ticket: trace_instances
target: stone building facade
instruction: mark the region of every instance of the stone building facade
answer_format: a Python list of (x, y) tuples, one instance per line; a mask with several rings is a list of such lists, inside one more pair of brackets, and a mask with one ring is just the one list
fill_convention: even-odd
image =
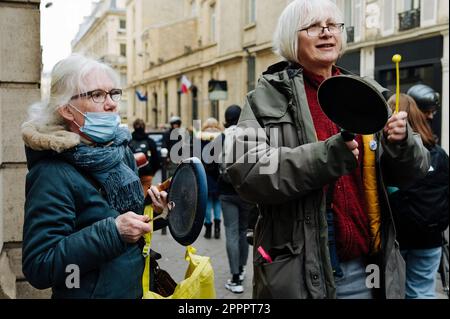
[[(77, 52), (103, 61), (109, 64), (116, 70), (120, 77), (122, 87), (125, 87), (127, 82), (126, 33), (127, 24), (125, 6), (125, 0), (102, 0), (93, 4), (93, 9), (90, 15), (85, 18), (72, 42), (72, 52)], [(120, 112), (122, 120), (126, 121), (127, 115), (127, 95), (125, 91), (119, 104)]]
[[(128, 110), (129, 124), (137, 117), (143, 118), (151, 128), (161, 127), (173, 115), (181, 116), (186, 126), (191, 126), (194, 119), (204, 120), (210, 116), (218, 117), (222, 123), (224, 110), (230, 104), (243, 104), (247, 92), (252, 89), (261, 73), (271, 64), (280, 60), (272, 51), (272, 36), (280, 13), (291, 0), (128, 0), (126, 4), (127, 18), (130, 26), (127, 32), (127, 49), (129, 106)], [(401, 88), (404, 93), (413, 84), (421, 82), (428, 84), (442, 94), (442, 109), (432, 128), (437, 131), (444, 149), (449, 150), (448, 124), (449, 112), (448, 95), (448, 0), (334, 0), (345, 14), (346, 31), (349, 39), (347, 52), (338, 63), (358, 74), (372, 77), (389, 88), (393, 88), (392, 75), (395, 67), (389, 58), (397, 52), (403, 55)], [(228, 98), (217, 103), (209, 100), (208, 83), (211, 79), (227, 81)], [(180, 89), (183, 74), (193, 84), (189, 94), (183, 94)], [(141, 95), (147, 94), (147, 101), (139, 99), (136, 91)]]
[[(254, 87), (257, 76), (270, 64), (279, 60), (271, 51), (271, 38), (278, 16), (288, 1), (284, 0), (226, 0), (184, 0), (162, 1), (127, 0), (127, 17), (130, 24), (127, 35), (129, 51), (128, 58), (129, 122), (138, 117), (143, 118), (151, 128), (161, 127), (173, 115), (180, 115), (186, 127), (192, 126), (192, 120), (216, 116), (222, 123), (225, 108), (232, 103), (242, 105), (246, 93)], [(208, 86), (209, 80), (227, 81), (228, 91), (228, 99), (216, 102), (210, 101)], [(181, 79), (183, 75), (192, 83), (191, 90), (186, 94), (181, 93)], [(147, 93), (148, 102), (139, 101), (136, 90), (142, 95)], [(259, 6), (255, 4), (264, 1), (264, 5)]]
[(33, 288), (25, 281), (21, 268), (21, 250), (25, 177), (27, 170), (23, 143), (21, 137), (20, 129), (21, 123), (25, 120), (28, 106), (32, 103), (40, 99), (41, 58), (40, 37), (40, 21), (39, 0), (24, 0), (6, 1), (0, 0), (0, 7), (0, 298), (20, 298), (48, 296), (48, 291), (39, 291)]
[(359, 74), (372, 77), (390, 90), (395, 91), (395, 66), (391, 60), (392, 56), (397, 53), (402, 55), (402, 61), (400, 65), (400, 86), (401, 92), (406, 92), (413, 85), (419, 83), (427, 84), (440, 93), (441, 97), (441, 109), (437, 114), (433, 123), (433, 130), (437, 134), (444, 149), (449, 153), (449, 51), (449, 2), (445, 0), (337, 0), (338, 5), (342, 8), (345, 15), (345, 22), (349, 40), (348, 48), (340, 63), (347, 68)]

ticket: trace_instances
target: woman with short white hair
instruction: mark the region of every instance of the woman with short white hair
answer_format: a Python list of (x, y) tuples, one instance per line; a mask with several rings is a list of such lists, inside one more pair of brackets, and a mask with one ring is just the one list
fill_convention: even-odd
[[(257, 203), (260, 213), (254, 233), (254, 298), (404, 298), (404, 263), (399, 252), (383, 180), (387, 176), (403, 185), (409, 182), (404, 176), (424, 176), (428, 167), (428, 152), (407, 126), (405, 111), (392, 115), (383, 130), (374, 135), (370, 148), (366, 148), (360, 135), (349, 141), (344, 140), (338, 127), (323, 112), (317, 100), (318, 87), (324, 80), (346, 72), (335, 65), (344, 50), (346, 41), (343, 16), (335, 3), (329, 0), (294, 0), (282, 11), (274, 36), (274, 50), (285, 60), (269, 67), (262, 75), (254, 91), (249, 93), (236, 130), (235, 148), (247, 151), (241, 158), (227, 159), (229, 175), (236, 190), (243, 199)], [(371, 278), (367, 278), (366, 267), (371, 264), (371, 271), (380, 270)], [(275, 172), (267, 173), (267, 164), (277, 163)], [(258, 134), (261, 128), (269, 129), (278, 134)], [(374, 221), (369, 220), (369, 209)], [(373, 190), (366, 185), (376, 185)]]
[(52, 298), (140, 298), (142, 294), (141, 280), (144, 267), (144, 261), (139, 244), (143, 234), (150, 231), (147, 217), (142, 215), (144, 198), (133, 154), (127, 146), (131, 136), (127, 129), (119, 126), (118, 103), (122, 94), (116, 72), (106, 64), (75, 54), (55, 64), (52, 71), (50, 98), (32, 105), (29, 110), (29, 119), (21, 126), (29, 171), (26, 178), (26, 195), (23, 234), (23, 272), (30, 284), (39, 289), (52, 288)]

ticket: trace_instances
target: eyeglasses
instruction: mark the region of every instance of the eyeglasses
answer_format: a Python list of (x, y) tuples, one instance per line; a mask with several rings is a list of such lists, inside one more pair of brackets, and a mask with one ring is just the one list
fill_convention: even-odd
[(111, 99), (116, 102), (120, 101), (122, 94), (122, 90), (120, 89), (112, 89), (109, 91), (110, 92), (99, 89), (95, 90), (93, 90), (88, 92), (77, 95), (71, 97), (71, 100), (76, 99), (82, 97), (90, 97), (96, 103), (104, 103), (107, 95), (110, 95)]
[(332, 23), (325, 26), (324, 27), (317, 25), (313, 25), (303, 29), (297, 30), (300, 31), (305, 31), (305, 29), (309, 37), (316, 37), (322, 34), (326, 28), (332, 34), (339, 34), (343, 31), (344, 27), (344, 23)]

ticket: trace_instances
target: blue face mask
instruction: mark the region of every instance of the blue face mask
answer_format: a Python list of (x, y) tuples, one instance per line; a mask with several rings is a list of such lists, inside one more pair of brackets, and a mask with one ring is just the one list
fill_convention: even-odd
[(83, 126), (78, 125), (74, 120), (74, 122), (79, 128), (81, 132), (90, 138), (95, 142), (100, 143), (106, 143), (114, 139), (116, 133), (121, 121), (118, 113), (112, 112), (87, 112), (83, 113), (74, 106), (70, 104), (68, 104), (72, 107), (85, 117), (85, 121)]

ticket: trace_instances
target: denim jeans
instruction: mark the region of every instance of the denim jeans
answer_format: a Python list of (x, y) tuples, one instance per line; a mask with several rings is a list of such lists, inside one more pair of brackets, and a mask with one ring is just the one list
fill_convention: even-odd
[(211, 211), (213, 210), (214, 219), (216, 220), (220, 220), (221, 218), (221, 208), (220, 201), (218, 197), (219, 196), (212, 196), (208, 195), (206, 212), (205, 215), (205, 223), (212, 223), (211, 216)]
[(366, 266), (362, 258), (358, 258), (353, 260), (339, 263), (342, 275), (338, 276), (335, 276), (336, 291), (338, 299), (373, 299), (373, 294), (372, 289), (367, 287), (366, 283), (366, 279), (368, 275), (366, 272)]
[(435, 298), (435, 291), (436, 277), (441, 257), (442, 247), (436, 247), (438, 248), (424, 249), (416, 249), (402, 250), (401, 253), (406, 263), (406, 299), (431, 299)]
[(254, 205), (244, 201), (237, 195), (221, 195), (220, 198), (222, 206), (223, 217), (225, 229), (226, 241), (226, 248), (231, 274), (239, 274), (239, 267), (246, 265), (248, 257), (249, 247), (246, 237), (246, 233), (248, 225), (248, 217), (250, 212)]
[(328, 236), (328, 242), (331, 264), (334, 276), (343, 276), (342, 271), (339, 264), (339, 260), (337, 254), (336, 242), (335, 235), (334, 214), (332, 210), (333, 209), (327, 209), (327, 214)]

